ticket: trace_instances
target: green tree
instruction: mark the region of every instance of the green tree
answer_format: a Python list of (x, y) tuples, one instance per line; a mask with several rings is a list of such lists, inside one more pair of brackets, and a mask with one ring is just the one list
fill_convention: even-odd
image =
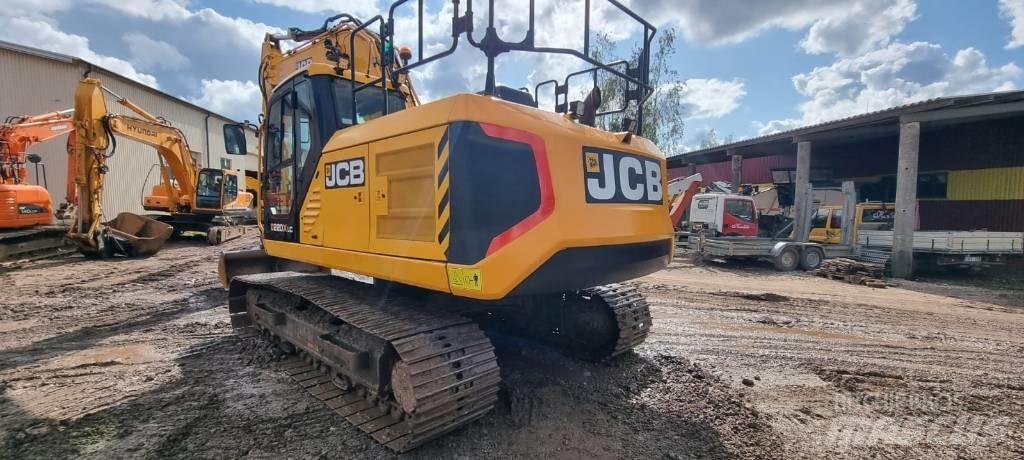
[[(643, 136), (653, 141), (668, 156), (683, 152), (682, 141), (685, 126), (684, 109), (681, 98), (685, 83), (681, 80), (677, 71), (670, 66), (671, 59), (676, 53), (675, 47), (677, 36), (674, 29), (670, 28), (658, 33), (651, 50), (649, 84), (654, 90), (643, 106), (644, 121), (641, 132)], [(603, 111), (619, 109), (623, 107), (626, 81), (610, 73), (602, 71), (596, 76), (604, 98)], [(591, 57), (606, 63), (623, 59), (617, 56), (615, 43), (605, 34), (597, 34), (592, 41)], [(622, 127), (622, 115), (603, 116), (599, 123), (602, 128), (611, 131), (620, 131)], [(636, 66), (642, 50), (637, 46), (628, 51), (627, 60), (631, 66)], [(636, 107), (629, 107), (626, 113), (634, 113), (629, 117), (635, 119)], [(616, 70), (622, 70), (621, 66)]]

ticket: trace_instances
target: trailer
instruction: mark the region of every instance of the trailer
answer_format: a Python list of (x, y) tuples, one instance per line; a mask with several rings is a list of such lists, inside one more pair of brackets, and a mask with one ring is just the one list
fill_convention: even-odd
[[(1024, 255), (1024, 232), (954, 231), (915, 231), (913, 239), (913, 250), (915, 262), (926, 265), (967, 269), (982, 268), (1005, 263), (1006, 258)], [(860, 252), (884, 263), (891, 254), (893, 243), (893, 232), (885, 230), (859, 230), (858, 235), (858, 244)]]
[(852, 253), (848, 246), (826, 245), (814, 242), (805, 242), (768, 238), (740, 237), (707, 237), (700, 235), (689, 235), (686, 240), (686, 247), (690, 250), (707, 257), (727, 259), (753, 259), (771, 262), (778, 271), (792, 271), (798, 268), (809, 271), (819, 268), (826, 258), (848, 256)]

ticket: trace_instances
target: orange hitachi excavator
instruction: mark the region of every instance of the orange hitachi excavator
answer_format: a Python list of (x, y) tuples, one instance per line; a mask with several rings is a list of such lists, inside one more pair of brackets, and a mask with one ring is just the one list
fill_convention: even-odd
[[(73, 132), (72, 109), (37, 115), (8, 117), (0, 127), (0, 261), (53, 250), (63, 245), (63, 228), (54, 224), (53, 200), (46, 187), (45, 165), (41, 163), (40, 156), (29, 152), (30, 146)], [(37, 184), (30, 184), (30, 163), (34, 165)], [(70, 159), (73, 145), (69, 142), (68, 149)]]

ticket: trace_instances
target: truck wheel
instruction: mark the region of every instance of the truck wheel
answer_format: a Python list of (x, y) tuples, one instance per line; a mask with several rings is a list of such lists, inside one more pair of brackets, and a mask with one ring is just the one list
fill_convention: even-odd
[(815, 270), (820, 267), (825, 259), (825, 255), (821, 249), (815, 247), (811, 247), (805, 249), (800, 256), (800, 268), (803, 270), (810, 271)]
[(790, 247), (783, 250), (772, 260), (776, 269), (780, 271), (786, 272), (795, 270), (800, 264), (800, 256), (795, 248)]

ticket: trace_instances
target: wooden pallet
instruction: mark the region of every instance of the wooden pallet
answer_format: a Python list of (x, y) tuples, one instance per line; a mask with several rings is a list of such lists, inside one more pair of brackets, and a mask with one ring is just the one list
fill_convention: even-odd
[(817, 275), (830, 279), (844, 281), (851, 284), (862, 285), (877, 288), (886, 288), (887, 284), (882, 279), (884, 272), (884, 266), (876, 264), (865, 263), (851, 259), (843, 258), (827, 259), (815, 272)]

